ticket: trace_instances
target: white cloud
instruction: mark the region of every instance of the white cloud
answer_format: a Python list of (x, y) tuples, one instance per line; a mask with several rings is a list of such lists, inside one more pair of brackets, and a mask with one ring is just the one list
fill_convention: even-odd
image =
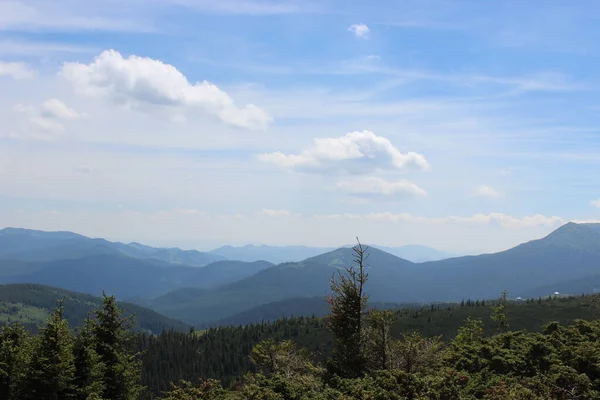
[[(454, 223), (455, 224), (466, 224), (487, 225), (492, 223), (496, 223), (504, 228), (516, 228), (542, 226), (558, 226), (564, 224), (565, 220), (557, 216), (546, 216), (539, 214), (519, 218), (500, 213), (478, 214), (467, 217), (450, 216), (437, 218), (417, 216), (407, 213), (396, 214), (387, 212), (360, 215), (352, 214), (347, 214), (337, 217), (360, 219), (384, 222), (396, 222), (438, 224)], [(326, 215), (320, 217), (329, 217)]]
[(35, 126), (43, 130), (50, 131), (60, 131), (64, 130), (63, 124), (58, 121), (54, 119), (35, 115), (30, 118), (30, 122)]
[(241, 108), (237, 107), (231, 97), (215, 85), (206, 81), (191, 84), (183, 74), (173, 66), (154, 59), (135, 56), (124, 58), (118, 51), (108, 50), (100, 54), (91, 64), (65, 63), (60, 74), (68, 79), (78, 92), (92, 96), (103, 96), (118, 104), (134, 108), (143, 108), (140, 106), (177, 107), (186, 107), (192, 110), (200, 109), (228, 124), (239, 127), (253, 129), (264, 129), (271, 121), (271, 117), (263, 110), (251, 103)]
[(272, 217), (273, 218), (288, 217), (292, 216), (292, 213), (286, 210), (285, 210), (284, 210), (262, 209), (258, 214), (264, 216)]
[(354, 179), (341, 181), (336, 184), (338, 188), (351, 194), (362, 195), (371, 195), (394, 196), (406, 197), (408, 198), (423, 197), (427, 195), (426, 191), (415, 184), (406, 180), (390, 181), (377, 177), (365, 177)]
[(341, 170), (355, 174), (364, 174), (379, 170), (405, 170), (409, 168), (428, 169), (429, 165), (424, 156), (414, 152), (402, 153), (386, 138), (369, 131), (357, 131), (348, 133), (344, 136), (335, 138), (320, 138), (314, 139), (314, 145), (298, 154), (286, 154), (279, 152), (262, 154), (258, 156), (261, 161), (273, 163), (281, 167), (294, 170), (318, 172), (322, 171)]
[(358, 24), (354, 24), (349, 27), (348, 30), (354, 33), (354, 35), (358, 38), (368, 38), (368, 33), (369, 35), (370, 30), (367, 25), (366, 25), (362, 23)]
[(58, 99), (53, 98), (44, 102), (41, 108), (41, 115), (46, 118), (55, 119), (76, 119), (80, 117), (80, 114), (68, 106), (63, 102)]
[(475, 196), (489, 198), (499, 198), (503, 196), (503, 194), (495, 189), (489, 186), (483, 185), (480, 186), (474, 189), (473, 193)]
[(593, 200), (590, 202), (592, 206), (599, 208), (600, 208), (600, 199), (595, 199), (597, 200)]
[(6, 76), (10, 77), (14, 79), (27, 79), (31, 78), (35, 75), (35, 71), (30, 68), (27, 64), (20, 62), (8, 62), (0, 60), (0, 76)]

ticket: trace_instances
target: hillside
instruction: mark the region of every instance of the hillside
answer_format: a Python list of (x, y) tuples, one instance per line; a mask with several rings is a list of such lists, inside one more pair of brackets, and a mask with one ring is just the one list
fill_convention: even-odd
[[(168, 387), (168, 381), (158, 385), (150, 379), (159, 371), (161, 375), (174, 376), (178, 379), (192, 380), (198, 376), (218, 379), (227, 384), (252, 369), (248, 356), (253, 345), (266, 338), (290, 339), (312, 351), (321, 361), (328, 356), (332, 345), (332, 336), (325, 327), (324, 318), (297, 318), (282, 319), (269, 323), (253, 324), (245, 326), (232, 326), (209, 329), (201, 335), (165, 335), (140, 341), (139, 349), (147, 350), (144, 357), (144, 369), (154, 373), (145, 375), (148, 384), (158, 392)], [(492, 302), (468, 302), (462, 307), (458, 304), (431, 305), (418, 308), (407, 308), (396, 311), (397, 319), (392, 328), (392, 335), (399, 338), (401, 334), (416, 331), (427, 337), (440, 335), (446, 341), (454, 337), (467, 318), (481, 318), (484, 323), (486, 337), (499, 333), (490, 317), (492, 310)], [(506, 308), (511, 331), (523, 330), (531, 332), (539, 332), (544, 325), (554, 321), (567, 325), (576, 319), (592, 320), (597, 318), (598, 311), (595, 306), (599, 300), (598, 296), (577, 297), (535, 300), (531, 302), (510, 302)], [(186, 357), (182, 355), (191, 354), (202, 354), (202, 357)], [(172, 369), (172, 365), (177, 365), (177, 370)]]
[[(82, 325), (85, 318), (91, 311), (102, 304), (101, 298), (47, 286), (30, 284), (15, 284), (13, 285), (0, 285), (0, 325), (18, 321), (23, 323), (31, 330), (36, 330), (38, 325), (42, 324), (60, 299), (64, 299), (65, 316), (73, 328)], [(185, 332), (189, 330), (189, 325), (184, 323), (164, 316), (152, 310), (130, 303), (120, 302), (119, 304), (124, 310), (127, 315), (134, 316), (136, 321), (135, 329), (158, 334), (164, 329)]]
[[(467, 298), (478, 299), (494, 298), (506, 288), (513, 297), (524, 296), (532, 289), (574, 279), (582, 279), (597, 274), (597, 267), (600, 263), (600, 232), (595, 225), (567, 224), (544, 238), (526, 243), (499, 253), (453, 258), (439, 261), (415, 264), (375, 248), (369, 248), (366, 264), (369, 279), (366, 288), (374, 302), (407, 303), (424, 303), (444, 301), (460, 301)], [(233, 315), (267, 303), (298, 297), (320, 296), (328, 292), (331, 275), (341, 267), (353, 265), (354, 255), (351, 248), (341, 248), (308, 259), (299, 263), (286, 263), (234, 283), (208, 291), (186, 292), (185, 300), (179, 302), (177, 294), (168, 294), (151, 302), (151, 306), (158, 311), (187, 321), (193, 324), (202, 324), (227, 318)]]
[(307, 262), (303, 263), (288, 263), (269, 268), (249, 277), (230, 284), (209, 290), (188, 288), (179, 289), (150, 301), (149, 306), (162, 313), (188, 322), (194, 325), (201, 325), (268, 303), (296, 297), (304, 297), (323, 296), (329, 291), (329, 279), (337, 268), (315, 263)]
[(216, 261), (224, 260), (225, 258), (216, 254), (200, 252), (194, 250), (186, 251), (176, 248), (155, 248), (134, 243), (128, 244), (108, 241), (104, 239), (92, 238), (70, 232), (49, 232), (16, 228), (5, 228), (0, 231), (0, 258), (33, 262), (43, 262), (103, 255), (123, 255), (135, 258), (160, 260), (175, 264), (183, 264), (191, 266), (203, 266)]
[[(330, 313), (324, 297), (298, 297), (264, 304), (206, 325), (209, 327), (233, 325), (245, 325), (253, 323), (271, 322), (279, 319), (303, 316), (309, 316), (322, 317)], [(372, 302), (368, 304), (368, 308), (387, 309), (398, 309), (408, 307), (413, 308), (422, 306), (417, 304), (409, 305), (404, 305), (392, 303), (382, 303)]]
[(201, 268), (185, 266), (176, 266), (160, 260), (133, 258), (117, 254), (105, 254), (73, 259), (66, 259), (47, 262), (29, 263), (11, 260), (0, 260), (0, 283), (36, 283), (100, 296), (103, 291), (124, 299), (139, 297), (146, 298), (158, 296), (182, 287), (192, 287), (205, 288), (230, 283), (251, 275), (273, 265), (266, 262), (247, 263), (235, 261), (220, 261)]

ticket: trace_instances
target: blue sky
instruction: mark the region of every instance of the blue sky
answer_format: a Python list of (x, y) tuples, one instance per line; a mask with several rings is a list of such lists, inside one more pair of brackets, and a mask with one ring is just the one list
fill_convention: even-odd
[(245, 243), (342, 245), (359, 235), (364, 241), (386, 245), (423, 244), (455, 252), (497, 251), (544, 235), (568, 221), (600, 221), (599, 69), (600, 4), (584, 0), (568, 5), (562, 1), (317, 1), (192, 0), (16, 1), (0, 0), (0, 116), (4, 122), (0, 128), (0, 225), (52, 230), (63, 229), (106, 238), (196, 248)]

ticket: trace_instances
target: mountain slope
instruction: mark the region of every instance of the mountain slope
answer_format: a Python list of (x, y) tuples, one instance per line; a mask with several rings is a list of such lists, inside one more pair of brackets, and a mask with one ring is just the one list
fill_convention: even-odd
[(219, 255), (231, 260), (237, 260), (251, 262), (253, 261), (264, 260), (277, 264), (287, 262), (296, 262), (333, 250), (333, 248), (307, 247), (303, 246), (289, 246), (248, 245), (240, 247), (225, 246), (212, 250), (210, 253)]
[[(63, 299), (65, 314), (71, 326), (81, 326), (87, 314), (102, 304), (102, 299), (97, 297), (47, 286), (30, 284), (17, 284), (13, 285), (0, 285), (0, 325), (10, 322), (21, 321), (30, 329), (35, 329), (37, 325), (44, 323), (59, 299)], [(124, 309), (126, 315), (131, 315), (135, 317), (136, 321), (135, 329), (146, 331), (157, 334), (165, 330), (187, 331), (190, 327), (184, 323), (161, 315), (152, 310), (134, 304), (119, 302), (119, 306)]]
[[(317, 296), (323, 298), (330, 290), (330, 280), (335, 273), (341, 272), (343, 267), (353, 265), (353, 251), (349, 248), (342, 248), (298, 263), (285, 263), (262, 271), (245, 279), (210, 290), (180, 289), (155, 299), (148, 303), (153, 309), (196, 325), (206, 324), (265, 304), (292, 298), (303, 298)], [(370, 249), (367, 264), (369, 279), (365, 288), (371, 295), (371, 299), (376, 302), (391, 302), (414, 303), (420, 300), (412, 290), (398, 291), (399, 285), (409, 288), (412, 280), (406, 277), (413, 276), (417, 267), (412, 263), (376, 249)]]
[[(600, 262), (600, 230), (597, 225), (587, 225), (567, 224), (544, 238), (526, 243), (500, 253), (462, 257), (416, 264), (374, 248), (368, 250), (369, 255), (366, 263), (369, 279), (365, 288), (372, 301), (379, 302), (408, 303), (446, 301), (460, 301), (464, 299), (484, 299), (495, 298), (506, 288), (512, 297), (523, 296), (530, 290), (542, 286), (585, 277), (597, 273)], [(302, 262), (282, 264), (235, 283), (211, 290), (199, 292), (186, 292), (185, 300), (179, 301), (172, 293), (153, 301), (151, 306), (159, 311), (196, 324), (219, 320), (267, 303), (298, 297), (321, 296), (328, 292), (330, 279), (333, 273), (343, 267), (353, 265), (354, 256), (351, 248), (342, 248), (310, 258)]]
[(423, 268), (419, 276), (422, 297), (428, 301), (439, 300), (460, 300), (464, 298), (484, 298), (492, 296), (506, 289), (514, 296), (521, 296), (534, 288), (580, 278), (597, 273), (600, 265), (600, 230), (597, 225), (569, 223), (559, 228), (544, 238), (528, 242), (502, 252), (477, 256), (461, 257), (420, 264)]
[(269, 268), (242, 280), (216, 288), (208, 290), (187, 288), (177, 290), (152, 300), (149, 304), (153, 309), (170, 316), (187, 321), (195, 325), (200, 325), (226, 317), (260, 305), (290, 298), (303, 297), (323, 296), (329, 291), (329, 279), (338, 268), (315, 263), (305, 262), (301, 263), (288, 263)]
[[(253, 245), (247, 245), (239, 247), (229, 246), (224, 246), (211, 251), (211, 253), (217, 254), (225, 257), (230, 260), (251, 261), (265, 260), (274, 263), (293, 262), (297, 262), (337, 249), (332, 247), (281, 246)], [(414, 245), (396, 246), (396, 247), (373, 245), (371, 246), (379, 249), (401, 258), (414, 262), (434, 261), (452, 257), (456, 256), (455, 255), (440, 251), (426, 246)], [(349, 245), (344, 247), (353, 247)]]
[(458, 256), (457, 255), (441, 251), (430, 247), (419, 245), (410, 245), (391, 247), (393, 246), (386, 246), (372, 245), (381, 250), (401, 258), (417, 263), (432, 261), (436, 261), (454, 257)]
[(48, 232), (16, 228), (5, 228), (0, 231), (0, 258), (34, 262), (40, 262), (79, 258), (100, 255), (124, 255), (135, 258), (150, 259), (156, 259), (176, 264), (184, 264), (194, 266), (203, 266), (215, 261), (224, 260), (225, 258), (216, 254), (200, 252), (194, 250), (186, 251), (176, 248), (155, 248), (134, 243), (128, 244), (116, 242), (110, 242), (104, 239), (91, 238), (70, 232)]
[[(124, 299), (138, 297), (154, 297), (185, 286), (204, 288), (229, 283), (249, 276), (273, 265), (265, 262), (247, 263), (235, 261), (221, 261), (201, 268), (184, 266), (174, 266), (161, 260), (129, 258), (123, 255), (98, 255), (81, 258), (60, 260), (41, 263), (24, 263), (12, 260), (0, 260), (0, 283), (37, 283), (100, 296), (103, 291)], [(23, 272), (15, 273), (19, 267)]]

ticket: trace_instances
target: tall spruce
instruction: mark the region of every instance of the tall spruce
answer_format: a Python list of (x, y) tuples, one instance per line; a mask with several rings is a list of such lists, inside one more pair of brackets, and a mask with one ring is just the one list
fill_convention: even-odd
[(25, 389), (28, 393), (23, 397), (33, 400), (43, 399), (48, 400), (59, 400), (74, 399), (75, 389), (73, 381), (75, 372), (73, 352), (74, 338), (67, 321), (64, 317), (64, 308), (61, 300), (54, 310), (45, 326), (41, 330), (40, 335), (34, 346), (31, 363), (28, 369)]
[(503, 331), (508, 331), (509, 327), (507, 312), (508, 298), (508, 293), (505, 289), (502, 293), (497, 305), (493, 307), (492, 312), (491, 318), (496, 324), (498, 328)]
[(396, 320), (396, 315), (394, 311), (390, 310), (378, 310), (374, 309), (369, 311), (367, 318), (368, 328), (366, 342), (366, 350), (368, 357), (368, 365), (370, 370), (386, 370), (391, 369), (393, 354), (394, 339), (391, 333), (391, 327)]
[(331, 280), (331, 286), (332, 294), (326, 297), (330, 313), (327, 319), (327, 326), (334, 336), (334, 346), (332, 354), (327, 364), (329, 374), (350, 378), (360, 377), (365, 373), (367, 362), (365, 354), (363, 320), (363, 313), (365, 309), (368, 297), (364, 292), (364, 286), (368, 279), (368, 275), (365, 270), (367, 256), (366, 252), (367, 248), (363, 246), (357, 238), (358, 243), (353, 249), (355, 257), (354, 262), (356, 266), (346, 267), (343, 273), (338, 273), (337, 280), (335, 274)]
[(76, 389), (76, 400), (93, 400), (100, 399), (104, 389), (103, 377), (104, 371), (104, 365), (101, 361), (99, 356), (96, 352), (97, 343), (94, 335), (95, 325), (95, 321), (87, 317), (76, 339), (74, 347), (74, 359), (75, 369), (74, 382)]
[(114, 400), (136, 400), (142, 391), (141, 380), (141, 364), (137, 356), (130, 351), (133, 335), (130, 330), (132, 321), (123, 317), (122, 312), (118, 307), (114, 296), (103, 295), (103, 307), (96, 311), (96, 321), (92, 329), (96, 342), (96, 351), (104, 368), (102, 398)]
[(17, 323), (2, 327), (0, 331), (0, 399), (15, 400), (22, 398), (22, 389), (28, 366), (31, 353), (30, 349), (31, 339), (22, 324)]

